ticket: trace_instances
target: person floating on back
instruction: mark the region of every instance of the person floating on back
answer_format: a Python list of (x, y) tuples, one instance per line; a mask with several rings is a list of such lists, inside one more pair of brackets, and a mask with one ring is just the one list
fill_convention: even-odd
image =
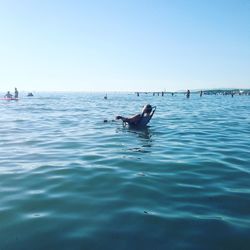
[(122, 120), (122, 121), (130, 126), (139, 128), (144, 127), (149, 123), (156, 109), (156, 107), (153, 107), (149, 104), (148, 104), (143, 107), (142, 112), (141, 114), (138, 114), (128, 118), (126, 117), (120, 116), (116, 116), (117, 121), (118, 120)]
[(7, 98), (13, 98), (13, 95), (9, 93), (11, 92), (9, 90), (4, 97)]
[(18, 91), (16, 87), (15, 89), (15, 97), (17, 100), (18, 96)]

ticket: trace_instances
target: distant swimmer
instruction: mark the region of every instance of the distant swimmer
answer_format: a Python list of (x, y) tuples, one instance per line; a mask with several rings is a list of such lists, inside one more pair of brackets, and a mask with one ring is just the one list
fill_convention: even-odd
[(144, 127), (148, 124), (153, 116), (154, 113), (156, 109), (156, 107), (153, 107), (149, 104), (148, 104), (144, 106), (142, 110), (142, 113), (135, 115), (132, 117), (127, 118), (122, 116), (116, 116), (117, 121), (118, 120), (121, 119), (122, 121), (130, 126), (139, 128)]
[(17, 88), (15, 88), (15, 97), (17, 100), (18, 97), (18, 93), (19, 95)]
[(203, 93), (202, 89), (200, 92), (200, 97), (202, 97)]
[(4, 97), (7, 98), (13, 98), (13, 95), (9, 93), (11, 92), (9, 90)]
[(189, 98), (190, 96), (190, 90), (187, 90), (186, 97)]
[(107, 93), (104, 97), (104, 99), (107, 99)]
[(34, 94), (30, 92), (26, 95), (29, 97), (32, 97), (33, 95)]

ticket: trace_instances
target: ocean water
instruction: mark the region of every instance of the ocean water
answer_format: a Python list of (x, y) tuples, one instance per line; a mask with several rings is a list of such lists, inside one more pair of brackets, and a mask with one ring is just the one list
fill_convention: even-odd
[[(191, 95), (190, 99), (186, 99), (184, 95), (168, 96), (137, 95), (126, 93), (109, 93), (106, 101), (102, 93), (36, 93), (34, 98), (21, 97), (19, 101), (0, 101), (0, 249), (92, 249), (155, 249), (250, 249), (250, 96), (205, 96)], [(158, 107), (148, 127), (143, 130), (134, 130), (123, 126), (120, 121), (112, 121), (116, 115), (132, 115), (139, 112), (143, 105), (149, 103)]]

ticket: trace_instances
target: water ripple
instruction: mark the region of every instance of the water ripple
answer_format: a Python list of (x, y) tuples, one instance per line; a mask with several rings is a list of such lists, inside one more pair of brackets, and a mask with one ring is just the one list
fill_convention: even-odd
[[(250, 131), (250, 98), (245, 96), (232, 98), (221, 96), (194, 96), (188, 101), (183, 96), (165, 97), (145, 95), (138, 98), (131, 94), (110, 94), (108, 100), (104, 100), (102, 93), (96, 94), (76, 93), (78, 98), (74, 99), (73, 94), (63, 93), (45, 93), (33, 99), (25, 98), (13, 103), (1, 103), (0, 152), (0, 196), (1, 200), (0, 213), (0, 249), (238, 249), (249, 249), (250, 211), (249, 157), (250, 147), (249, 135)], [(117, 114), (131, 115), (137, 112), (146, 102), (157, 106), (157, 111), (148, 128), (141, 130), (136, 130), (125, 127), (118, 121), (112, 121)], [(105, 118), (108, 122), (102, 123)]]

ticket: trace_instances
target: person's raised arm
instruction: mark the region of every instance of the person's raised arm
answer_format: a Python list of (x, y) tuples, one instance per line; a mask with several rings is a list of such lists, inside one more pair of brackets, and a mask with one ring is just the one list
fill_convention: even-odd
[(154, 113), (156, 110), (156, 105), (155, 107), (154, 105), (153, 110), (150, 116), (150, 119), (153, 117)]

